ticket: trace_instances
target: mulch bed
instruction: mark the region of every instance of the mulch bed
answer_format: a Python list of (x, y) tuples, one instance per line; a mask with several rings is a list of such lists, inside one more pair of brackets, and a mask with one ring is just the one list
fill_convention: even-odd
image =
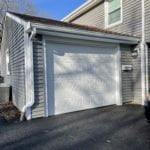
[(7, 103), (3, 104), (0, 104), (0, 121), (7, 122), (18, 122), (20, 117), (20, 113), (21, 114), (19, 110), (11, 103)]

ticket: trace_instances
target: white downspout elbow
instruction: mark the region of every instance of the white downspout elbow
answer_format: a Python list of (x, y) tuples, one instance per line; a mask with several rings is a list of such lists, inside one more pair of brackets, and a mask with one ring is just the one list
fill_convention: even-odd
[[(25, 40), (25, 78), (26, 94), (26, 103), (22, 110), (22, 111), (25, 116), (27, 120), (31, 120), (31, 108), (33, 105), (35, 101), (34, 98), (34, 75), (33, 70), (34, 72), (33, 61), (33, 46), (32, 39), (35, 37), (36, 33), (36, 28), (34, 28), (32, 29), (30, 22), (27, 31), (26, 29)], [(28, 32), (29, 33), (30, 31), (31, 35), (29, 36)]]

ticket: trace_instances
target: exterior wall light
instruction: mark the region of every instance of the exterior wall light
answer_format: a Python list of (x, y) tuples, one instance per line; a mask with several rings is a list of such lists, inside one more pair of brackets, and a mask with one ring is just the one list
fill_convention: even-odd
[(139, 54), (139, 48), (135, 48), (132, 53), (132, 57), (135, 58), (137, 58)]

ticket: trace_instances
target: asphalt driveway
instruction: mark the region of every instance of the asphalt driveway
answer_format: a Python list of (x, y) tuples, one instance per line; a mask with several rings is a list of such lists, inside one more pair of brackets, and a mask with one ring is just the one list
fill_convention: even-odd
[(143, 107), (136, 105), (125, 105), (122, 107), (118, 107), (114, 106), (84, 111), (62, 115), (53, 117), (36, 119), (28, 122), (19, 123), (15, 124), (10, 124), (0, 125), (0, 150), (48, 150), (65, 150), (69, 149), (73, 150), (150, 150), (150, 125), (145, 122), (143, 114)]

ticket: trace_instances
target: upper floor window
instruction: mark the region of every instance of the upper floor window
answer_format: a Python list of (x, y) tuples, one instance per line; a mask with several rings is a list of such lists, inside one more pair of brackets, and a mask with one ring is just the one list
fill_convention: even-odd
[(105, 5), (105, 19), (106, 27), (110, 27), (118, 24), (122, 22), (122, 0), (106, 0)]

